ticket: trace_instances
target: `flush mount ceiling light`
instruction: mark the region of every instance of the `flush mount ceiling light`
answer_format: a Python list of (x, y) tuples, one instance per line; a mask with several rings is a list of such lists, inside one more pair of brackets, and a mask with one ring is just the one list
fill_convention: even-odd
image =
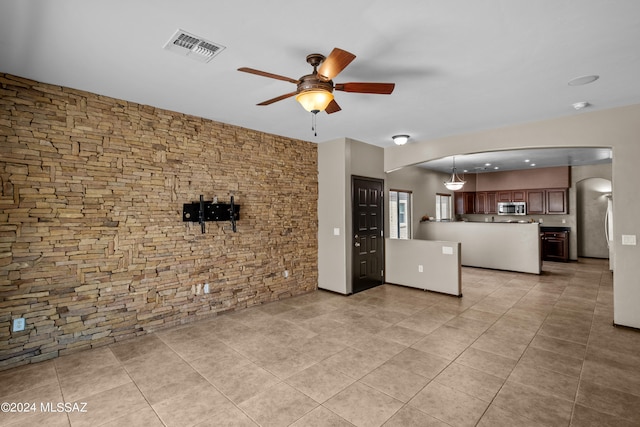
[(407, 143), (409, 138), (409, 135), (393, 135), (392, 138), (395, 144), (398, 145), (403, 145)]
[(587, 76), (582, 76), (571, 79), (568, 83), (568, 85), (573, 86), (577, 86), (589, 84), (594, 82), (599, 79), (599, 75), (585, 75)]
[(449, 190), (454, 191), (461, 190), (466, 182), (467, 181), (463, 181), (460, 177), (457, 176), (456, 172), (455, 161), (455, 157), (453, 157), (453, 162), (452, 175), (449, 181), (444, 182), (445, 187)]
[(580, 101), (582, 102), (577, 102), (573, 104), (572, 105), (575, 110), (581, 110), (591, 105), (589, 103), (585, 101)]

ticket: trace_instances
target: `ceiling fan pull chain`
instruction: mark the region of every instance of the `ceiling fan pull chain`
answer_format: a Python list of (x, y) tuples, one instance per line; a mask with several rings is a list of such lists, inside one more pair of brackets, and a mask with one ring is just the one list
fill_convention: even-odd
[(314, 136), (318, 137), (317, 136), (317, 124), (316, 122), (317, 110), (315, 110), (311, 112), (312, 114), (312, 124), (311, 129), (313, 133), (314, 131)]

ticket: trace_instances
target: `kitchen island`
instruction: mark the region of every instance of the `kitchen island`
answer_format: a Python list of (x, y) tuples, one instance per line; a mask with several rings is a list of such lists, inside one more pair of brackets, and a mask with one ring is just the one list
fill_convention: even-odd
[(466, 266), (488, 268), (537, 274), (541, 273), (540, 227), (538, 223), (498, 222), (433, 222), (429, 221), (421, 223), (420, 236), (426, 240), (436, 240), (456, 242), (461, 242), (461, 265)]

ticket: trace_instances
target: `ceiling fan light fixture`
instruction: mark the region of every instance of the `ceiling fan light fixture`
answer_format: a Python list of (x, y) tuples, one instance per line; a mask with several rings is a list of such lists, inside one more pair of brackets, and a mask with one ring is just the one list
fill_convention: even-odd
[(296, 99), (302, 106), (306, 110), (310, 112), (316, 112), (324, 111), (334, 98), (333, 93), (320, 89), (314, 89), (310, 90), (304, 91), (296, 95)]
[(407, 143), (409, 139), (409, 135), (393, 135), (392, 138), (395, 144), (398, 145), (403, 145)]

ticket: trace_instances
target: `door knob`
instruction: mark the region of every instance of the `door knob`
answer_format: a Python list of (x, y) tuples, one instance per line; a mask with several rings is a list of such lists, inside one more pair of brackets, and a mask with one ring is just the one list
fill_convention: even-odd
[(360, 243), (359, 242), (355, 242), (354, 245), (356, 247), (360, 247)]

